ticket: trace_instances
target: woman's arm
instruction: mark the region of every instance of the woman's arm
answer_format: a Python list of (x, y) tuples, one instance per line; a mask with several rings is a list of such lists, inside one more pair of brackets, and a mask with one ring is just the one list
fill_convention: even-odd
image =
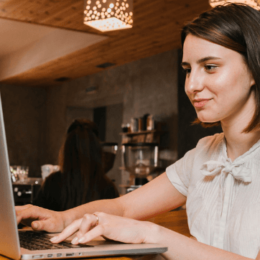
[(138, 219), (144, 219), (169, 210), (176, 208), (185, 203), (186, 197), (179, 192), (170, 182), (165, 173), (164, 173), (142, 187), (132, 192), (118, 198), (109, 200), (102, 200), (91, 202), (69, 210), (62, 212), (56, 212), (47, 210), (29, 205), (16, 207), (17, 221), (25, 223), (29, 220), (31, 222), (31, 226), (36, 230), (45, 230), (51, 232), (60, 232), (71, 223), (75, 220), (80, 218), (87, 213), (93, 213), (99, 211), (115, 215)]
[(115, 199), (111, 200), (101, 200), (88, 203), (73, 209), (67, 211), (69, 218), (74, 220), (82, 217), (86, 213), (93, 213), (99, 211), (111, 214), (130, 218), (139, 219), (143, 219), (151, 217), (160, 213), (165, 212), (178, 207), (184, 204), (187, 198), (183, 195), (172, 185), (167, 176), (165, 172), (163, 174), (159, 176), (145, 185), (125, 195)]
[(148, 240), (149, 242), (158, 243), (164, 245), (168, 247), (168, 251), (163, 254), (166, 259), (183, 260), (209, 260), (207, 259), (214, 260), (245, 260), (250, 258), (239, 255), (220, 249), (199, 242), (195, 240), (170, 230), (163, 227), (159, 227), (155, 232), (153, 237)]
[(60, 242), (76, 232), (77, 230), (76, 236), (72, 241), (73, 244), (84, 244), (101, 235), (110, 239), (127, 243), (156, 243), (168, 247), (168, 251), (163, 254), (166, 259), (181, 260), (227, 260), (245, 260), (250, 258), (243, 257), (239, 255), (197, 242), (197, 241), (155, 224), (147, 221), (139, 221), (127, 218), (111, 215), (104, 213), (97, 212), (94, 214), (85, 214), (83, 218), (75, 221), (70, 225), (61, 233), (57, 236), (52, 238), (51, 240), (54, 244)]

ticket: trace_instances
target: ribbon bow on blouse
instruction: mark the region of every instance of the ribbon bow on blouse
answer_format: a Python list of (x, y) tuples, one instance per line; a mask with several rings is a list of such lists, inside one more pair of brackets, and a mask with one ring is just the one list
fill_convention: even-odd
[(236, 179), (245, 182), (251, 182), (252, 178), (250, 169), (246, 167), (245, 163), (242, 162), (238, 163), (240, 162), (235, 163), (228, 159), (222, 158), (222, 160), (220, 161), (214, 161), (212, 160), (207, 162), (203, 164), (201, 168), (202, 172), (205, 176), (214, 176), (222, 172), (229, 174), (230, 173)]

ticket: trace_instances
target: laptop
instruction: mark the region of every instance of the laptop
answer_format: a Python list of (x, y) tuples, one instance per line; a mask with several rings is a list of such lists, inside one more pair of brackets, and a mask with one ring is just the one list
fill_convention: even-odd
[[(6, 139), (3, 116), (1, 97), (0, 98), (0, 254), (9, 258), (16, 259), (50, 259), (69, 258), (92, 257), (126, 255), (161, 254), (167, 251), (167, 247), (156, 244), (128, 244), (104, 240), (100, 237), (90, 242), (86, 245), (72, 245), (68, 240), (60, 244), (52, 244), (48, 245), (50, 237), (52, 234), (44, 232), (38, 232), (30, 230), (18, 230), (17, 226), (12, 187), (8, 154)], [(29, 242), (20, 241), (20, 238), (29, 237)], [(44, 237), (47, 241), (39, 245)], [(35, 243), (39, 243), (36, 246)]]

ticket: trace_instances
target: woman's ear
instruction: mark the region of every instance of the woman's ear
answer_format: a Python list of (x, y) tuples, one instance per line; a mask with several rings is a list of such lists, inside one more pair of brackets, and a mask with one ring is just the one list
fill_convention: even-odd
[(248, 69), (248, 70), (250, 74), (250, 85), (251, 87), (255, 85), (255, 83), (256, 85), (255, 80), (251, 71)]
[(255, 85), (255, 81), (253, 77), (251, 77), (250, 85), (251, 87)]

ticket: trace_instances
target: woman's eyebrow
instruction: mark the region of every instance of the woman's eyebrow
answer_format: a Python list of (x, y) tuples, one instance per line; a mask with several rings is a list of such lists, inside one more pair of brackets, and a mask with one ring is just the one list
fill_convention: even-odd
[(196, 62), (199, 63), (197, 64), (202, 63), (209, 60), (214, 60), (221, 59), (219, 57), (209, 56), (206, 57), (201, 59), (200, 59)]
[[(196, 63), (198, 64), (203, 63), (209, 60), (216, 60), (221, 59), (219, 57), (209, 56), (205, 57), (201, 59), (199, 59)], [(190, 66), (190, 63), (184, 61), (184, 62), (181, 63), (181, 66)]]
[(182, 67), (189, 66), (191, 65), (187, 62), (182, 62), (181, 65)]

